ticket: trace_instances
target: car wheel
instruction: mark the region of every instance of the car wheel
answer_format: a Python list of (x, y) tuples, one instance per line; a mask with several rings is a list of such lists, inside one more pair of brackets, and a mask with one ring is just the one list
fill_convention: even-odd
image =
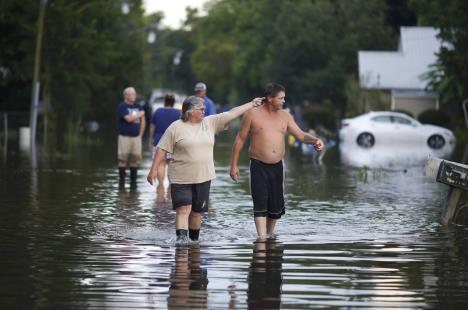
[(359, 135), (357, 138), (357, 144), (362, 147), (365, 148), (370, 148), (375, 144), (375, 140), (374, 136), (371, 133), (365, 132), (360, 134)]
[(428, 146), (433, 149), (440, 149), (444, 147), (445, 143), (445, 139), (440, 135), (436, 134), (429, 137), (429, 138), (427, 141)]

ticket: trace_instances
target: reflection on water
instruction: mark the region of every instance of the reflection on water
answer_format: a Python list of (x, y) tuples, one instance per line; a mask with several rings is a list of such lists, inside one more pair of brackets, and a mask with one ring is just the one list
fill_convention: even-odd
[(200, 246), (198, 243), (193, 245), (176, 247), (175, 252), (175, 263), (170, 275), (170, 284), (168, 300), (168, 309), (186, 309), (190, 308), (201, 309), (208, 309), (207, 298), (208, 297), (207, 288), (208, 282), (207, 269), (201, 266), (200, 250)]
[(429, 155), (436, 157), (440, 157), (444, 154), (440, 154), (436, 151), (430, 152), (424, 148), (414, 147), (410, 145), (404, 146), (389, 144), (371, 148), (363, 148), (353, 144), (342, 144), (339, 149), (341, 162), (347, 165), (355, 167), (362, 167), (390, 169), (400, 169), (415, 166), (422, 166)]
[(154, 202), (154, 207), (159, 208), (172, 208), (172, 203), (170, 191), (170, 187), (169, 186), (165, 187), (164, 185), (158, 185), (156, 188), (156, 196)]
[(231, 182), (228, 174), (232, 137), (220, 135), (215, 151), (217, 179), (213, 181), (210, 197), (210, 211), (204, 215), (200, 243), (176, 248), (174, 234), (174, 212), (171, 207), (168, 185), (159, 188), (146, 185), (145, 175), (150, 166), (150, 154), (146, 153), (136, 189), (119, 188), (115, 157), (116, 146), (83, 147), (78, 154), (38, 157), (38, 170), (31, 170), (29, 159), (10, 155), (0, 171), (0, 234), (3, 248), (0, 257), (1, 290), (0, 297), (2, 308), (98, 309), (183, 309), (189, 307), (203, 309), (244, 309), (248, 308), (299, 309), (324, 307), (343, 308), (466, 308), (468, 292), (468, 229), (460, 226), (443, 227), (438, 223), (447, 188), (426, 178), (421, 166), (389, 170), (355, 169), (337, 163), (339, 154), (330, 149), (323, 165), (318, 165), (308, 157), (292, 152), (287, 155), (285, 187), (287, 206), (286, 214), (277, 224), (277, 238), (257, 242), (248, 183), (248, 159), (241, 158), (241, 180), (237, 183)]
[(254, 248), (252, 262), (250, 268), (248, 278), (248, 287), (247, 302), (250, 309), (280, 309), (281, 303), (282, 268), (283, 250), (281, 247), (277, 247), (277, 243), (275, 239), (267, 239), (265, 240), (256, 240)]

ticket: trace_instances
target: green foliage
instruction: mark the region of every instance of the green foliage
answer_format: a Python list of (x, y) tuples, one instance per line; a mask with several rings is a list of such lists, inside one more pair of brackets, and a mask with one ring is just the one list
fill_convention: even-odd
[[(273, 1), (267, 0), (225, 1), (221, 0), (212, 4), (207, 16), (198, 19), (192, 24), (196, 39), (194, 55), (192, 59), (195, 75), (202, 80), (210, 80), (210, 89), (221, 89), (223, 94), (231, 92), (227, 97), (244, 100), (261, 93), (262, 85), (269, 81), (275, 81), (286, 86), (288, 101), (295, 104), (308, 100), (315, 102), (329, 101), (340, 111), (344, 112), (346, 101), (345, 87), (347, 76), (356, 72), (357, 64), (357, 50), (362, 49), (376, 49), (389, 48), (393, 41), (390, 27), (384, 24), (386, 5), (384, 1), (321, 1), (294, 0)], [(212, 70), (221, 70), (220, 74), (214, 75)], [(225, 85), (232, 85), (231, 90)]]
[[(141, 0), (129, 1), (131, 9), (128, 15), (122, 14), (120, 1), (106, 0), (85, 1), (73, 0), (48, 0), (45, 13), (40, 76), (41, 90), (40, 100), (45, 99), (51, 101), (53, 121), (50, 126), (57, 129), (57, 133), (76, 130), (84, 119), (115, 121), (116, 106), (121, 99), (122, 89), (132, 84), (139, 90), (142, 86), (146, 32)], [(2, 100), (2, 109), (29, 111), (32, 82), (32, 72), (36, 40), (38, 5), (39, 1), (2, 0), (1, 4), (0, 23), (2, 31), (0, 58), (0, 66), (7, 74), (0, 79), (0, 87), (3, 94), (7, 95), (5, 107)]]
[(104, 119), (115, 113), (117, 103), (121, 98), (121, 92), (123, 88), (132, 85), (141, 89), (143, 63), (141, 51), (144, 47), (145, 34), (140, 30), (143, 26), (141, 9), (139, 10), (140, 1), (134, 1), (132, 9), (127, 17), (121, 13), (120, 3), (109, 0), (87, 2), (63, 0), (55, 0), (48, 5), (46, 15), (43, 57), (43, 73), (44, 96), (49, 97), (53, 108), (57, 110), (59, 121), (64, 118), (65, 122), (74, 121), (79, 121), (85, 116)]
[[(440, 37), (455, 48), (442, 48), (437, 62), (427, 76), (431, 86), (442, 93), (442, 102), (457, 105), (463, 98), (467, 98), (468, 72), (467, 2), (460, 0), (436, 1), (411, 0), (409, 8), (406, 0), (351, 0), (347, 1), (325, 0), (217, 0), (209, 3), (206, 15), (200, 16), (196, 9), (188, 9), (184, 27), (176, 30), (160, 27), (162, 13), (144, 16), (141, 0), (128, 1), (132, 10), (126, 15), (121, 12), (121, 1), (111, 0), (49, 0), (46, 8), (41, 70), (42, 99), (49, 99), (54, 109), (50, 112), (51, 128), (68, 132), (77, 131), (83, 121), (92, 120), (115, 122), (115, 113), (123, 88), (132, 85), (145, 96), (155, 87), (174, 88), (191, 94), (195, 82), (201, 80), (208, 84), (209, 94), (218, 103), (230, 101), (233, 106), (262, 93), (262, 87), (266, 82), (274, 81), (285, 85), (288, 104), (315, 103), (304, 111), (311, 126), (319, 124), (329, 129), (335, 128), (335, 119), (374, 110), (388, 109), (390, 101), (387, 91), (362, 91), (359, 86), (357, 72), (357, 50), (395, 50), (399, 26), (415, 24), (415, 11), (420, 24), (441, 27)], [(38, 1), (14, 0), (1, 0), (0, 5), (0, 44), (0, 89), (2, 93), (2, 109), (29, 111), (38, 9)], [(147, 30), (157, 30), (157, 41), (151, 44), (146, 43)], [(452, 113), (458, 117), (462, 114), (459, 107)], [(174, 64), (175, 55), (180, 55), (180, 63)]]
[(450, 128), (450, 116), (446, 113), (444, 111), (438, 110), (434, 110), (430, 109), (432, 110), (427, 110), (418, 115), (418, 119), (421, 123), (426, 124), (430, 124), (448, 128), (449, 126)]
[[(147, 65), (147, 86), (145, 87), (147, 91), (146, 95), (148, 95), (150, 90), (154, 88), (171, 88), (176, 90), (180, 90), (188, 94), (192, 92), (195, 79), (192, 72), (192, 66), (190, 60), (190, 56), (193, 52), (193, 44), (190, 32), (182, 29), (175, 30), (169, 29), (159, 29), (157, 32), (157, 41), (148, 47), (149, 55), (149, 59)], [(174, 59), (179, 52), (181, 54), (179, 65), (174, 64)]]
[(37, 22), (35, 15), (37, 12), (37, 7), (31, 4), (31, 0), (23, 0), (11, 1), (1, 0), (0, 5), (0, 90), (2, 94), (0, 110), (21, 111), (27, 111), (30, 106), (30, 97), (31, 93), (35, 42), (35, 35), (34, 28)]

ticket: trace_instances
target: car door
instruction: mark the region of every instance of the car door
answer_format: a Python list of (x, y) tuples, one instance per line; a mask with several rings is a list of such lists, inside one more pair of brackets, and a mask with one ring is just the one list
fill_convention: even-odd
[(397, 143), (407, 147), (421, 147), (421, 139), (420, 134), (417, 128), (417, 124), (410, 119), (402, 116), (392, 116), (392, 121), (395, 134), (397, 138)]
[(393, 126), (390, 115), (378, 115), (380, 116), (375, 116), (371, 118), (370, 126), (371, 128), (370, 132), (375, 136), (375, 142), (376, 146), (384, 146), (394, 142), (396, 138), (393, 133)]

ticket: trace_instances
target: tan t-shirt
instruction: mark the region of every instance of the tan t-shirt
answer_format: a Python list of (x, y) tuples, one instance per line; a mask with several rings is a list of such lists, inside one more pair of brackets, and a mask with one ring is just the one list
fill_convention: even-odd
[(160, 140), (157, 146), (166, 151), (173, 154), (173, 159), (170, 163), (168, 169), (168, 178), (171, 183), (184, 184), (202, 183), (216, 178), (214, 166), (213, 153), (215, 138), (215, 133), (222, 131), (226, 128), (228, 120), (228, 113), (219, 113), (221, 114), (211, 115), (206, 117), (199, 123), (194, 124), (180, 120), (174, 122), (169, 126)]

